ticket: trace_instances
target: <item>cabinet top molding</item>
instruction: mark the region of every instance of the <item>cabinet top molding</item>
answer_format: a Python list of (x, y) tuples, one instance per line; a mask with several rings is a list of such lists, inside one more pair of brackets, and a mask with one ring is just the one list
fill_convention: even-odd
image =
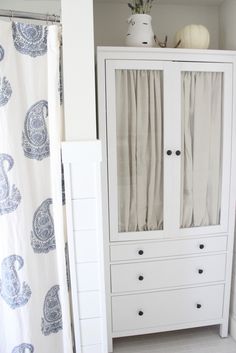
[(227, 50), (195, 49), (187, 49), (165, 48), (154, 48), (132, 47), (123, 47), (101, 46), (97, 46), (97, 55), (102, 58), (107, 59), (130, 59), (157, 60), (155, 59), (164, 60), (170, 60), (191, 61), (191, 56), (194, 61), (215, 62), (232, 62), (236, 60), (236, 51)]

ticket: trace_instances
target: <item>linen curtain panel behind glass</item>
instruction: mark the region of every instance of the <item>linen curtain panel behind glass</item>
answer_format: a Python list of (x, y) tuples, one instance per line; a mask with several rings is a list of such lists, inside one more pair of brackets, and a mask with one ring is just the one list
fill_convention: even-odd
[(154, 230), (163, 228), (163, 163), (162, 159), (163, 143), (163, 119), (162, 96), (162, 72), (150, 70), (116, 70), (116, 107), (117, 149), (118, 189), (118, 203), (119, 231), (124, 232)]
[(195, 226), (219, 225), (221, 194), (221, 179), (222, 133), (223, 129), (222, 122), (222, 105), (223, 77), (223, 73), (197, 72), (184, 72), (182, 75), (182, 137), (184, 156), (182, 159), (182, 185), (181, 226), (185, 228)]
[[(0, 353), (48, 353), (72, 353), (71, 326), (69, 315), (67, 284), (65, 275), (64, 258), (65, 239), (63, 235), (61, 186), (60, 139), (60, 127), (61, 123), (59, 81), (59, 30), (57, 26), (47, 26), (0, 22)], [(57, 191), (55, 184), (59, 184)]]

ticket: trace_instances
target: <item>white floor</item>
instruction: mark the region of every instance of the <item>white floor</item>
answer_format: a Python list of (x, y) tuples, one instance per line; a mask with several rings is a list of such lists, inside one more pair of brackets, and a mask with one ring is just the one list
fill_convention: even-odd
[(218, 327), (204, 327), (206, 328), (201, 328), (178, 331), (156, 334), (141, 336), (114, 339), (114, 353), (236, 353), (236, 342), (230, 337), (223, 339), (218, 336)]

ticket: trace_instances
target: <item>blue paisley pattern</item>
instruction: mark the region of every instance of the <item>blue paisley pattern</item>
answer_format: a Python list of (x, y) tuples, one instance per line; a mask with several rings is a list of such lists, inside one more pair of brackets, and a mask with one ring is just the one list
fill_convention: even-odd
[[(24, 261), (22, 257), (15, 255), (11, 255), (3, 260), (1, 266), (0, 292), (0, 295), (11, 308), (14, 309), (18, 308), (24, 305), (28, 302), (31, 295), (31, 290), (28, 284), (27, 285), (24, 281), (21, 285), (17, 272), (24, 266)], [(16, 269), (16, 262), (18, 265), (18, 269)]]
[(4, 49), (0, 44), (0, 60), (1, 62), (4, 58), (5, 52), (4, 53)]
[(62, 191), (62, 201), (63, 207), (66, 203), (66, 199), (65, 188), (65, 184), (64, 171), (64, 167), (62, 161), (61, 163), (61, 175)]
[(13, 39), (15, 48), (22, 54), (25, 54), (35, 58), (35, 57), (44, 55), (47, 51), (47, 37), (48, 31), (47, 27), (41, 25), (37, 25), (21, 23), (17, 23), (13, 22), (12, 27)]
[(52, 205), (52, 199), (48, 198), (41, 204), (34, 214), (33, 221), (33, 230), (31, 233), (31, 244), (35, 253), (47, 253), (51, 250), (53, 250), (56, 248), (54, 230), (54, 224), (53, 219), (50, 212), (50, 205)]
[(70, 282), (71, 284), (71, 282), (69, 261), (69, 257), (68, 242), (66, 242), (65, 245), (65, 254), (66, 268), (66, 272), (67, 284), (68, 292), (70, 292), (71, 288)]
[(12, 351), (12, 353), (32, 353), (34, 352), (34, 348), (33, 345), (25, 343), (23, 343), (20, 345), (15, 347)]
[(8, 102), (10, 98), (12, 93), (12, 89), (10, 84), (6, 77), (2, 77), (4, 78), (0, 78), (0, 107), (6, 105)]
[(59, 71), (59, 85), (58, 89), (60, 96), (60, 103), (62, 106), (63, 102), (63, 79), (62, 64), (61, 65), (62, 58), (60, 58)]
[(24, 130), (22, 134), (22, 144), (25, 156), (32, 159), (41, 160), (49, 156), (50, 154), (49, 138), (45, 119), (47, 118), (48, 114), (48, 104), (46, 100), (41, 100), (36, 103), (31, 107), (27, 113), (25, 120), (24, 126)]
[(55, 285), (47, 292), (44, 303), (43, 312), (43, 316), (41, 326), (42, 333), (46, 336), (52, 333), (56, 333), (63, 328), (62, 321), (62, 317), (61, 306), (58, 293), (59, 291), (59, 285)]
[(19, 191), (14, 184), (12, 187), (10, 187), (7, 175), (7, 172), (11, 170), (14, 164), (14, 160), (13, 159), (10, 155), (6, 154), (0, 154), (0, 215), (8, 214), (9, 213), (13, 212), (17, 208), (20, 203), (21, 199), (21, 195)]

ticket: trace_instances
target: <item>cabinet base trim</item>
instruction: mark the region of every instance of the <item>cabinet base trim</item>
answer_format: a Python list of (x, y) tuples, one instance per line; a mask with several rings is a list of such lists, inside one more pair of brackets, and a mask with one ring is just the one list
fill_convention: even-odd
[[(223, 319), (216, 319), (218, 320), (214, 320), (199, 322), (187, 323), (179, 325), (167, 326), (157, 327), (146, 329), (128, 331), (116, 332), (112, 333), (112, 338), (118, 338), (123, 337), (140, 335), (156, 333), (186, 329), (201, 327), (207, 326), (220, 325), (223, 323)], [(232, 331), (232, 325), (231, 328), (231, 333), (232, 337), (236, 340), (236, 320), (234, 320), (234, 332), (235, 336), (233, 336)]]

